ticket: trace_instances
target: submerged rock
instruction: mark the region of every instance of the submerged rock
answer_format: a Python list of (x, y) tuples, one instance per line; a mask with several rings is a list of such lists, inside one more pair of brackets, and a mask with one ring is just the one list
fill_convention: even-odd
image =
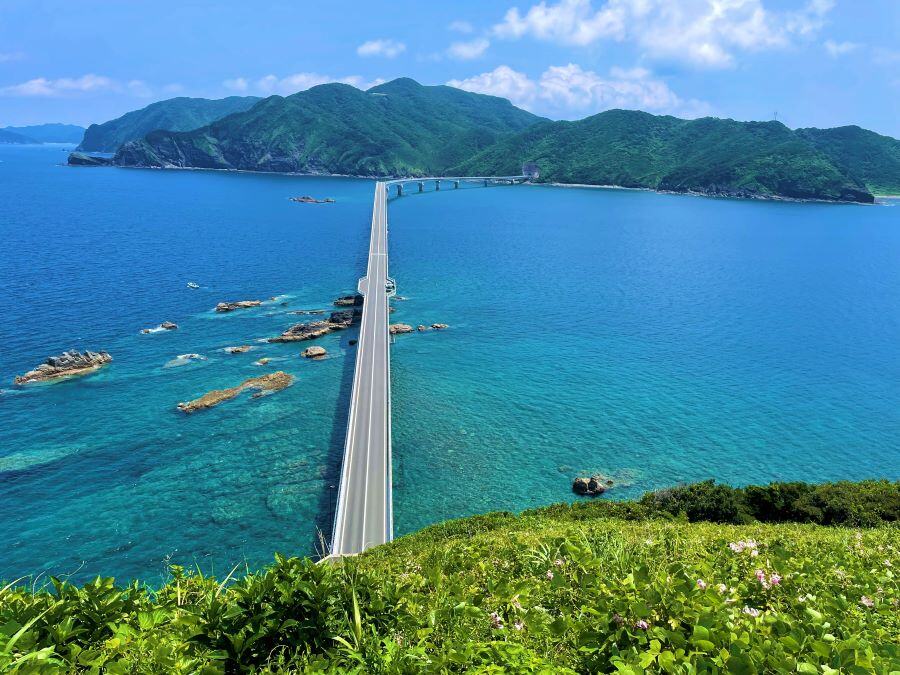
[(256, 307), (262, 304), (260, 300), (243, 300), (245, 301), (225, 302), (221, 302), (216, 305), (215, 311), (220, 313), (229, 312), (240, 309)]
[(363, 295), (357, 293), (353, 295), (341, 296), (334, 301), (334, 305), (339, 306), (362, 306), (364, 301)]
[(317, 338), (335, 331), (345, 329), (351, 325), (355, 314), (355, 310), (342, 310), (332, 312), (327, 320), (323, 320), (294, 324), (278, 337), (269, 338), (269, 342), (288, 342), (309, 340)]
[(413, 332), (413, 328), (409, 324), (397, 323), (389, 325), (389, 330), (390, 334), (394, 334), (407, 333)]
[(428, 330), (428, 327), (420, 324), (420, 325), (417, 326), (417, 329), (419, 332), (423, 332)]
[(302, 356), (306, 358), (315, 359), (320, 359), (326, 356), (327, 352), (325, 348), (315, 345), (317, 346), (311, 346), (306, 349), (302, 352)]
[(448, 324), (440, 323), (433, 323), (431, 326), (432, 329), (437, 330), (443, 330), (449, 328)]
[(195, 360), (205, 360), (207, 358), (197, 353), (180, 354), (175, 358), (166, 363), (164, 367), (168, 368), (182, 366), (187, 364)]
[(247, 345), (242, 345), (238, 346), (230, 346), (223, 349), (226, 353), (233, 354), (239, 354), (247, 352), (251, 350), (253, 346)]
[(47, 358), (45, 362), (34, 369), (14, 379), (14, 384), (22, 384), (45, 381), (60, 378), (83, 375), (94, 371), (113, 360), (111, 355), (104, 351), (97, 352), (87, 351), (83, 353), (73, 350), (69, 350), (60, 355)]
[(178, 403), (178, 409), (186, 413), (191, 413), (213, 407), (225, 401), (233, 398), (245, 390), (256, 390), (252, 397), (256, 398), (265, 394), (281, 390), (291, 385), (294, 377), (282, 371), (277, 372), (247, 379), (238, 386), (226, 389), (210, 391), (199, 398), (191, 401)]
[(254, 362), (253, 365), (261, 366), (265, 366), (266, 365), (270, 362), (270, 358), (266, 357), (264, 357)]

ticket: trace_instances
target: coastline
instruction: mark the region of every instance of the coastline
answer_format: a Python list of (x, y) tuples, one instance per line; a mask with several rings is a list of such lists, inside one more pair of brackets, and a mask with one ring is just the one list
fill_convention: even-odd
[[(563, 183), (557, 182), (537, 183), (529, 182), (525, 185), (540, 187), (576, 188), (654, 192), (658, 194), (681, 195), (712, 198), (734, 199), (756, 201), (771, 201), (801, 203), (812, 203), (867, 206), (877, 205), (877, 199), (900, 199), (900, 195), (873, 195), (875, 199), (871, 204), (863, 202), (837, 200), (787, 197), (776, 195), (739, 195), (717, 194), (691, 190), (685, 191), (661, 190), (648, 187), (632, 187), (610, 184)], [(321, 172), (291, 172), (254, 170), (227, 168), (166, 166), (158, 167), (120, 165), (111, 164), (113, 168), (147, 170), (207, 171), (288, 176), (341, 178), (350, 179), (373, 180), (415, 179), (417, 177), (403, 176), (382, 176), (345, 174)], [(78, 166), (67, 164), (65, 166)]]

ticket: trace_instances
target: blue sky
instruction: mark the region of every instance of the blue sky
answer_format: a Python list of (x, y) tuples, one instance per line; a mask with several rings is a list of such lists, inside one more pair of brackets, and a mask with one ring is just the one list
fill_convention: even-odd
[(334, 0), (327, 2), (158, 0), (0, 0), (0, 126), (57, 121), (85, 124), (104, 121), (157, 100), (179, 95), (218, 97), (233, 94), (287, 94), (333, 79), (362, 87), (404, 75), (426, 84), (444, 84), (504, 96), (521, 106), (548, 117), (574, 119), (618, 106), (689, 117), (712, 115), (746, 120), (779, 118), (791, 127), (856, 124), (900, 138), (900, 0), (499, 0), (444, 3), (398, 0), (387, 3)]

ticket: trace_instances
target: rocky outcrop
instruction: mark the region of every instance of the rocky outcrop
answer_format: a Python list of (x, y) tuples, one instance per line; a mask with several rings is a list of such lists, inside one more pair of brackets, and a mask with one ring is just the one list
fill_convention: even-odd
[(413, 327), (407, 324), (399, 323), (389, 325), (389, 331), (392, 335), (396, 334), (407, 333), (413, 332)]
[(345, 329), (351, 325), (355, 314), (354, 310), (333, 311), (327, 320), (299, 323), (292, 326), (279, 336), (270, 338), (268, 342), (289, 342), (309, 340), (317, 338), (338, 330)]
[(265, 366), (266, 365), (270, 362), (270, 358), (266, 357), (262, 358), (261, 358), (253, 363), (253, 365), (261, 366)]
[(318, 199), (307, 195), (296, 197), (291, 197), (290, 200), (291, 201), (302, 203), (333, 203), (336, 201), (332, 198)]
[(417, 326), (417, 330), (420, 332), (423, 332), (428, 330), (428, 327), (425, 325), (421, 325), (421, 324)]
[(339, 297), (334, 301), (334, 305), (347, 307), (350, 306), (362, 306), (364, 301), (362, 294), (355, 294)]
[(578, 477), (574, 479), (572, 489), (575, 494), (586, 496), (599, 496), (612, 486), (613, 481), (599, 474), (588, 477)]
[(437, 330), (443, 330), (449, 328), (448, 324), (440, 323), (433, 323), (431, 326), (432, 329)]
[(68, 158), (68, 164), (71, 166), (107, 166), (112, 165), (112, 158), (93, 156), (80, 152), (72, 152)]
[(69, 350), (58, 356), (49, 357), (46, 361), (32, 370), (15, 378), (14, 383), (18, 385), (51, 380), (68, 377), (84, 375), (94, 371), (112, 361), (111, 355), (104, 351), (97, 352), (87, 351), (83, 353), (73, 350)]
[(165, 321), (158, 326), (154, 328), (146, 328), (141, 330), (141, 334), (147, 334), (166, 331), (178, 329), (178, 325), (173, 322)]
[(306, 349), (302, 352), (302, 356), (306, 358), (315, 359), (320, 359), (325, 357), (327, 353), (326, 349), (320, 346), (311, 346)]
[(210, 391), (199, 398), (191, 401), (178, 403), (177, 408), (186, 413), (191, 413), (213, 407), (223, 402), (234, 398), (246, 390), (256, 390), (252, 397), (256, 398), (269, 393), (281, 390), (291, 385), (294, 377), (280, 370), (266, 375), (250, 378), (239, 385), (228, 389)]
[(242, 345), (238, 346), (230, 346), (223, 349), (226, 353), (233, 354), (238, 354), (245, 353), (251, 350), (253, 346), (247, 345)]
[(261, 300), (243, 300), (245, 301), (225, 302), (221, 302), (216, 305), (215, 311), (220, 313), (229, 312), (239, 309), (251, 308), (261, 305)]

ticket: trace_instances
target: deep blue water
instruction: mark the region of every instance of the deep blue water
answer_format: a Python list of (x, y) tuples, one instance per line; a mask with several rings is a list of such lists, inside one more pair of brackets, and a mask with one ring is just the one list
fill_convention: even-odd
[[(570, 481), (580, 471), (603, 471), (620, 482), (609, 496), (627, 497), (658, 486), (708, 477), (734, 483), (900, 476), (900, 208), (716, 200), (626, 191), (520, 187), (450, 191), (405, 197), (390, 204), (391, 270), (407, 300), (397, 302), (396, 321), (451, 324), (447, 331), (398, 336), (392, 352), (396, 531), (403, 534), (440, 519), (493, 509), (519, 509), (571, 498)], [(313, 363), (298, 357), (303, 346), (256, 343), (302, 318), (287, 311), (327, 307), (335, 295), (351, 291), (365, 268), (372, 189), (369, 181), (207, 172), (172, 172), (63, 167), (59, 148), (0, 147), (0, 388), (0, 579), (41, 572), (113, 575), (159, 581), (169, 563), (194, 564), (223, 575), (241, 560), (252, 568), (270, 561), (273, 552), (312, 553), (319, 529), (330, 525), (353, 363), (352, 331), (323, 338), (331, 358)], [(95, 375), (59, 384), (14, 388), (10, 380), (48, 356), (71, 347), (109, 350), (115, 362)], [(293, 387), (259, 400), (240, 399), (192, 416), (178, 414), (174, 404), (274, 368), (296, 375)], [(262, 308), (224, 315), (210, 311), (217, 301), (276, 297)], [(335, 197), (334, 205), (300, 205), (286, 199), (301, 194)], [(166, 368), (177, 354), (202, 353), (208, 360)], [(165, 319), (179, 323), (177, 332), (139, 335)], [(240, 343), (256, 347), (245, 355), (227, 355), (220, 349)], [(252, 365), (263, 355), (274, 359), (268, 368)]]

